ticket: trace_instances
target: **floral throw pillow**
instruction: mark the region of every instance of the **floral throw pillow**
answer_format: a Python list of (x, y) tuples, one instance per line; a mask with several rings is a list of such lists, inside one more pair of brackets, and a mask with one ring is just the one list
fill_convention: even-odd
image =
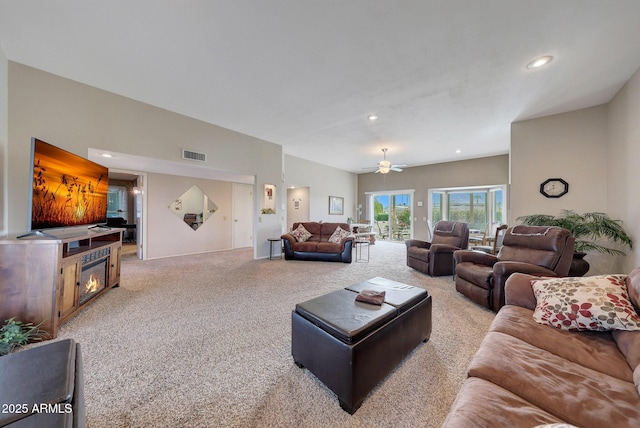
[(568, 331), (577, 331), (640, 330), (640, 317), (636, 312), (629, 300), (627, 288), (625, 283), (626, 275), (599, 275), (601, 276), (558, 278), (532, 281), (532, 286), (537, 302), (533, 317), (536, 322)]
[(302, 224), (299, 224), (299, 225), (295, 230), (291, 232), (291, 235), (299, 242), (304, 242), (308, 240), (312, 235)]
[(345, 238), (349, 236), (350, 236), (350, 232), (343, 229), (339, 226), (337, 226), (335, 230), (331, 236), (328, 241), (334, 243), (339, 243)]

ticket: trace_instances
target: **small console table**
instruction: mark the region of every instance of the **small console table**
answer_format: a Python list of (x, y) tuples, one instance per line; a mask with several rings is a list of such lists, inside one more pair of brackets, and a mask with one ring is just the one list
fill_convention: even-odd
[[(370, 241), (367, 239), (357, 238), (354, 242), (356, 256), (355, 259), (356, 262), (369, 262)], [(367, 251), (365, 259), (363, 251), (365, 247)]]

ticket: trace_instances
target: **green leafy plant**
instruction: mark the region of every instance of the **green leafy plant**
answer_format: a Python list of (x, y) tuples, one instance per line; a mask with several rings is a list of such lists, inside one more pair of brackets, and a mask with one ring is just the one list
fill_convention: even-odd
[(0, 356), (6, 355), (17, 348), (25, 345), (30, 342), (42, 340), (45, 337), (46, 333), (40, 330), (38, 325), (34, 325), (31, 323), (23, 323), (14, 317), (4, 321), (4, 323), (0, 329)]
[(375, 215), (375, 220), (378, 221), (388, 221), (389, 217), (389, 214), (387, 213), (380, 213)]
[(596, 251), (604, 254), (615, 255), (626, 255), (622, 250), (605, 246), (594, 241), (606, 239), (632, 249), (633, 245), (632, 241), (622, 227), (620, 220), (613, 220), (607, 214), (598, 212), (590, 212), (579, 214), (571, 210), (563, 210), (561, 214), (557, 216), (542, 214), (537, 214), (521, 216), (515, 219), (523, 224), (539, 226), (558, 226), (569, 230), (575, 238), (575, 253), (585, 253), (591, 251)]

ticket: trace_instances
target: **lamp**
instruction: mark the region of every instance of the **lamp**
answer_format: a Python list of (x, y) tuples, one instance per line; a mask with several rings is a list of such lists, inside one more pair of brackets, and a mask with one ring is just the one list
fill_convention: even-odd
[(389, 173), (391, 166), (391, 162), (387, 160), (382, 160), (384, 161), (379, 162), (379, 171), (381, 174), (385, 174)]
[(393, 164), (386, 159), (386, 153), (388, 149), (386, 148), (382, 148), (383, 156), (383, 160), (378, 163), (378, 167), (375, 173), (387, 174), (391, 171), (395, 171), (400, 172), (402, 171), (401, 167), (408, 166), (404, 164), (400, 165)]

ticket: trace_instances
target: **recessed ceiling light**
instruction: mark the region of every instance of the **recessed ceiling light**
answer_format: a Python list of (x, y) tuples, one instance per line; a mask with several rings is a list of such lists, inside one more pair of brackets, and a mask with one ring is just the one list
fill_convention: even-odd
[(374, 114), (372, 114), (368, 116), (368, 120), (371, 121), (376, 121), (378, 118), (378, 116)]
[(527, 69), (534, 69), (539, 68), (547, 64), (553, 60), (553, 56), (547, 55), (549, 56), (543, 56), (536, 59), (527, 64)]
[(100, 155), (103, 157), (111, 158), (114, 156), (108, 153), (104, 153)]
[(461, 149), (456, 149), (455, 153), (458, 154), (460, 154), (462, 152)]

